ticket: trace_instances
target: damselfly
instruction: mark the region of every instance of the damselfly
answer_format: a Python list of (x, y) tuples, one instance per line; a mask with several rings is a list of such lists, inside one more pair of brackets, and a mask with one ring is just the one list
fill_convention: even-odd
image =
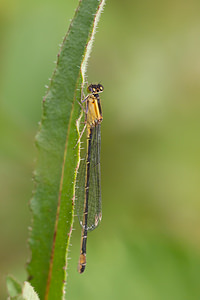
[(76, 210), (82, 230), (81, 241), (81, 246), (78, 270), (80, 274), (84, 272), (86, 264), (86, 247), (88, 231), (94, 230), (98, 225), (102, 218), (101, 197), (100, 155), (101, 139), (101, 133), (102, 111), (99, 93), (103, 91), (104, 87), (100, 84), (92, 84), (88, 86), (88, 96), (80, 102), (85, 103), (85, 122), (84, 128), (80, 136), (81, 137), (84, 130), (86, 128), (87, 141), (86, 152), (86, 156), (81, 159), (77, 176), (76, 189)]

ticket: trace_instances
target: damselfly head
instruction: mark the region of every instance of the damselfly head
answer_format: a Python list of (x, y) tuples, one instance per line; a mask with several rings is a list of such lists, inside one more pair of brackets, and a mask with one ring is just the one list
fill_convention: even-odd
[(92, 94), (96, 94), (102, 92), (103, 92), (104, 88), (101, 84), (90, 84), (87, 89), (89, 93), (90, 91)]

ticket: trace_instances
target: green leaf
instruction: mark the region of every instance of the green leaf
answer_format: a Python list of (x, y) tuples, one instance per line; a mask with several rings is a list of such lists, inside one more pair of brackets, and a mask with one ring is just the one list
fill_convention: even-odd
[(21, 284), (12, 277), (13, 276), (8, 275), (6, 279), (7, 287), (9, 295), (9, 296), (14, 297), (15, 297), (21, 294), (22, 293), (22, 289)]
[(56, 68), (54, 72), (46, 95), (43, 101), (43, 113), (40, 130), (36, 140), (38, 151), (37, 167), (34, 175), (36, 186), (34, 195), (30, 205), (33, 215), (33, 222), (29, 242), (32, 254), (31, 260), (28, 266), (29, 280), (41, 299), (63, 299), (66, 278), (67, 258), (69, 242), (72, 230), (74, 212), (75, 170), (79, 159), (78, 154), (78, 147), (73, 150), (78, 138), (76, 127), (76, 121), (79, 117), (81, 108), (76, 100), (80, 101), (81, 95), (81, 86), (83, 86), (85, 69), (87, 60), (91, 47), (96, 25), (104, 4), (104, 0), (81, 0), (70, 26), (69, 30), (63, 42), (58, 58)]
[(25, 300), (39, 300), (39, 298), (37, 294), (34, 290), (32, 286), (31, 286), (29, 282), (24, 282), (23, 293), (22, 292), (23, 298)]

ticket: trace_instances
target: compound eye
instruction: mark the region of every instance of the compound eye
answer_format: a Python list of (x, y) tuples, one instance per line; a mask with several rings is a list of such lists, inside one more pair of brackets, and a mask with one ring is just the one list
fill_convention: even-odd
[(102, 91), (104, 90), (103, 86), (100, 84), (99, 85), (99, 90)]

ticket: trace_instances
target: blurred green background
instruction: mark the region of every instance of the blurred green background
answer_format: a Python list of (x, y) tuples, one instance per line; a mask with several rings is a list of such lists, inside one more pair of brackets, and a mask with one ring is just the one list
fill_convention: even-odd
[[(199, 0), (186, 1), (172, 0), (166, 2), (153, 0), (154, 1), (109, 0), (102, 15), (88, 67), (88, 82), (101, 82), (105, 89), (102, 98), (104, 117), (102, 128), (102, 174), (103, 218), (101, 226), (89, 235), (88, 244), (87, 269), (83, 275), (78, 275), (77, 266), (80, 247), (80, 228), (76, 220), (70, 248), (71, 252), (68, 270), (69, 278), (67, 288), (68, 300), (86, 299), (187, 300), (200, 300), (200, 157), (200, 21), (199, 17), (200, 5)], [(5, 277), (9, 272), (21, 281), (26, 279), (25, 265), (29, 255), (27, 244), (28, 228), (31, 217), (28, 206), (33, 187), (32, 176), (34, 161), (37, 155), (34, 145), (34, 139), (41, 116), (41, 104), (45, 91), (45, 87), (54, 69), (59, 46), (67, 30), (78, 1), (50, 0), (27, 1), (23, 0), (1, 0), (0, 9), (0, 185), (0, 299), (6, 299)]]

